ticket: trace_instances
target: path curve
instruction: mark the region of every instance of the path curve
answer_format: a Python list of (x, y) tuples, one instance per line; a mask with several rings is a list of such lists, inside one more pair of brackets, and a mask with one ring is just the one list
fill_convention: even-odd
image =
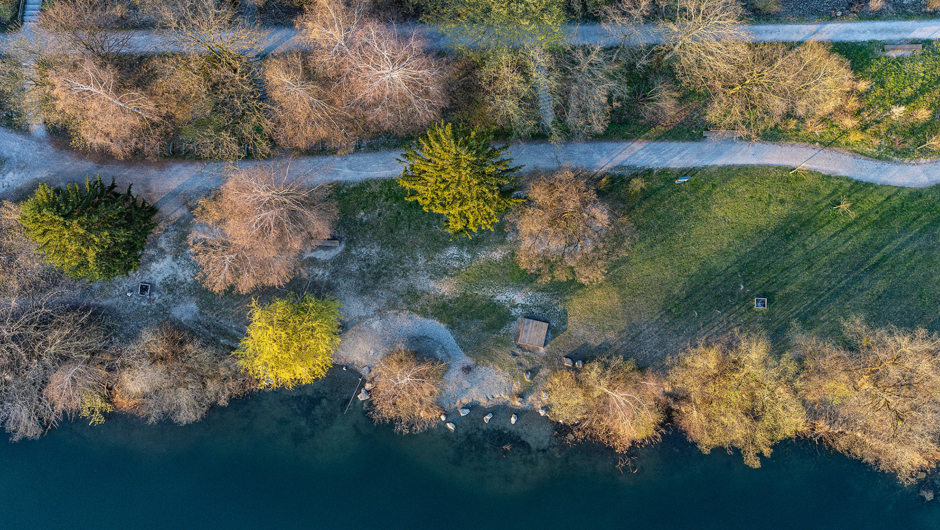
[[(752, 40), (758, 42), (782, 42), (825, 41), (834, 42), (931, 40), (940, 39), (940, 18), (919, 20), (863, 21), (845, 22), (818, 22), (794, 24), (762, 24), (742, 25), (751, 35)], [(294, 27), (263, 27), (263, 36), (258, 47), (257, 55), (307, 49), (299, 38), (299, 33)], [(156, 30), (130, 30), (123, 33), (130, 36), (127, 53), (181, 52), (181, 48), (171, 43), (168, 33)], [(608, 46), (618, 44), (619, 40), (600, 24), (568, 25), (568, 41), (577, 44), (598, 44)], [(422, 34), (431, 48), (444, 49), (449, 42), (441, 32), (422, 24), (407, 24), (395, 27), (400, 33), (407, 34), (414, 32)], [(632, 42), (638, 44), (654, 44), (661, 41), (659, 30), (653, 25), (635, 26)], [(13, 38), (16, 34), (0, 34), (0, 49)]]
[[(879, 184), (909, 187), (924, 187), (940, 183), (940, 160), (913, 162), (894, 162), (873, 160), (836, 149), (820, 148), (801, 144), (757, 143), (738, 141), (658, 142), (636, 141), (569, 142), (558, 145), (543, 143), (513, 144), (510, 149), (514, 163), (523, 165), (528, 169), (552, 170), (564, 166), (579, 167), (593, 172), (608, 171), (619, 167), (684, 168), (710, 166), (759, 165), (798, 167)], [(130, 161), (96, 160), (64, 147), (56, 148), (49, 141), (0, 128), (0, 197), (9, 197), (27, 191), (38, 182), (59, 185), (83, 181), (85, 177), (100, 173), (105, 180), (113, 177), (121, 187), (132, 184), (135, 190), (160, 208), (162, 215), (171, 217), (184, 212), (186, 201), (220, 185), (228, 163), (196, 161)], [(348, 182), (395, 177), (400, 174), (399, 151), (381, 151), (344, 155), (294, 158), (290, 165), (291, 173), (307, 176), (310, 182)], [(246, 161), (239, 164), (255, 164), (259, 162)]]

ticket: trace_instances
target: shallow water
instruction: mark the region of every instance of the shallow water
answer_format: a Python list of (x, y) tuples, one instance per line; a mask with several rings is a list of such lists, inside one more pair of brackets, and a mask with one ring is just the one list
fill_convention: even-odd
[(264, 393), (211, 412), (205, 421), (190, 426), (146, 425), (137, 420), (117, 418), (102, 426), (65, 425), (37, 441), (0, 444), (0, 527), (5, 528), (349, 528), (546, 528), (843, 529), (905, 529), (940, 528), (940, 502), (924, 503), (913, 491), (896, 485), (892, 478), (806, 443), (782, 444), (758, 471), (744, 467), (739, 457), (719, 452), (703, 455), (675, 434), (637, 453), (638, 473), (618, 472), (614, 455), (599, 448), (582, 447), (572, 450), (558, 444), (547, 450), (534, 450), (494, 423), (467, 435), (468, 427), (453, 434), (441, 428), (421, 435), (399, 436), (386, 426), (375, 428), (364, 415), (358, 400), (344, 416), (345, 398), (357, 380), (341, 372), (316, 385), (291, 392)]

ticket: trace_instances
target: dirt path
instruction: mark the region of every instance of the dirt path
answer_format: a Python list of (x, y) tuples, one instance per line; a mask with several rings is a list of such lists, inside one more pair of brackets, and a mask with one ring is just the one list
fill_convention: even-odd
[[(618, 167), (675, 168), (732, 165), (768, 165), (804, 168), (879, 184), (909, 187), (926, 187), (940, 182), (940, 160), (920, 162), (890, 162), (873, 160), (842, 151), (797, 144), (704, 141), (693, 142), (606, 141), (562, 144), (531, 143), (512, 145), (511, 155), (515, 162), (531, 169), (555, 169), (566, 165), (596, 171), (612, 170)], [(85, 177), (100, 173), (104, 179), (114, 178), (121, 187), (131, 183), (135, 190), (160, 208), (163, 216), (172, 218), (181, 213), (187, 197), (200, 195), (220, 185), (226, 164), (219, 162), (183, 161), (124, 162), (86, 157), (65, 147), (56, 147), (48, 140), (0, 128), (0, 197), (10, 197), (27, 191), (39, 181), (55, 185), (84, 181)], [(308, 157), (291, 160), (291, 173), (308, 176), (310, 182), (335, 181), (345, 182), (397, 177), (401, 170), (397, 150), (339, 156)]]
[[(819, 41), (842, 42), (875, 40), (880, 41), (901, 41), (915, 39), (940, 39), (940, 19), (916, 20), (864, 21), (846, 22), (816, 22), (797, 24), (767, 24), (745, 25), (753, 40), (759, 42), (778, 42)], [(291, 27), (271, 27), (264, 29), (264, 36), (259, 46), (258, 55), (302, 49), (306, 46), (299, 40), (297, 30)], [(131, 39), (128, 44), (130, 52), (139, 53), (181, 51), (179, 47), (172, 44), (166, 34), (159, 31), (130, 30)], [(599, 24), (571, 25), (569, 31), (569, 41), (574, 43), (612, 45), (620, 41)], [(447, 46), (447, 40), (440, 32), (419, 24), (407, 24), (397, 27), (398, 31), (405, 34), (416, 32), (423, 34), (430, 47), (439, 49)], [(655, 26), (641, 26), (635, 28), (633, 43), (658, 43), (661, 39)], [(13, 34), (0, 34), (0, 48), (11, 38)]]

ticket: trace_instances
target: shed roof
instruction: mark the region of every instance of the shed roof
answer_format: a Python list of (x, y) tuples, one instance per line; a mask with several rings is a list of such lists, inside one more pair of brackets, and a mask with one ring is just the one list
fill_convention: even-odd
[(539, 348), (544, 347), (548, 329), (550, 323), (528, 318), (523, 318), (517, 342), (521, 345)]

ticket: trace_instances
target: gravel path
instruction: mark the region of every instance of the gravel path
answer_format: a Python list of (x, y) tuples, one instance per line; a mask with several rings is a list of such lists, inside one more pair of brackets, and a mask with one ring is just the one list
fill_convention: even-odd
[[(864, 21), (848, 22), (819, 22), (796, 24), (766, 24), (744, 25), (751, 34), (754, 41), (767, 42), (827, 41), (836, 42), (863, 41), (902, 41), (914, 39), (940, 39), (940, 19), (918, 20)], [(259, 46), (258, 55), (304, 49), (305, 45), (298, 39), (298, 31), (292, 27), (270, 27), (263, 30), (264, 36)], [(146, 30), (132, 30), (127, 32), (131, 37), (128, 44), (130, 53), (144, 53), (182, 51), (172, 43), (165, 32)], [(592, 44), (613, 45), (619, 41), (599, 24), (569, 26), (569, 41), (580, 44)], [(447, 46), (447, 39), (435, 30), (419, 24), (407, 24), (396, 27), (403, 34), (417, 32), (424, 35), (430, 47), (439, 49)], [(635, 43), (658, 43), (661, 39), (655, 25), (637, 27), (633, 39)], [(14, 34), (0, 34), (0, 48), (11, 38)]]
[[(797, 144), (758, 143), (726, 141), (678, 142), (618, 141), (552, 144), (542, 143), (517, 144), (511, 147), (511, 158), (530, 169), (554, 169), (564, 166), (580, 167), (592, 171), (605, 171), (620, 167), (674, 168), (731, 165), (768, 165), (804, 168), (879, 184), (912, 187), (926, 187), (940, 182), (940, 160), (920, 162), (899, 162), (877, 161), (842, 151)], [(133, 183), (134, 190), (159, 207), (163, 216), (172, 217), (183, 212), (186, 199), (219, 186), (227, 164), (219, 162), (184, 161), (123, 162), (85, 157), (65, 147), (55, 147), (47, 140), (0, 128), (0, 197), (13, 196), (41, 182), (57, 185), (83, 181), (85, 177), (100, 173), (105, 180), (113, 177), (121, 187)], [(401, 172), (397, 150), (347, 155), (297, 158), (291, 161), (291, 173), (307, 176), (311, 182), (336, 181), (350, 182), (378, 178), (394, 178)]]

